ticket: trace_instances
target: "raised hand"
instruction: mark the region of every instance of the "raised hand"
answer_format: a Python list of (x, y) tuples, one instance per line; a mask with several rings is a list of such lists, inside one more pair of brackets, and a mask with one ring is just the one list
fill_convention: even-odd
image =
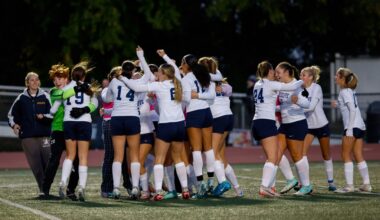
[(166, 54), (164, 50), (165, 49), (158, 49), (157, 52), (157, 54), (161, 57), (165, 56)]

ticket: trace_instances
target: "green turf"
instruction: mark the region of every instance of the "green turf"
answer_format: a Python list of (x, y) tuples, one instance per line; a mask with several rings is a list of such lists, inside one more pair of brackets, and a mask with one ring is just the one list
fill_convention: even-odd
[[(104, 199), (100, 197), (100, 190), (101, 172), (99, 168), (89, 170), (88, 183), (86, 191), (87, 202), (74, 202), (67, 200), (36, 200), (37, 187), (31, 172), (27, 170), (0, 170), (0, 198), (35, 209), (39, 210), (62, 219), (308, 219), (380, 219), (380, 193), (376, 193), (380, 190), (380, 162), (368, 162), (371, 181), (375, 193), (371, 194), (355, 193), (343, 195), (327, 192), (323, 163), (310, 163), (311, 178), (315, 192), (312, 196), (298, 197), (291, 195), (293, 191), (288, 194), (277, 199), (261, 199), (258, 195), (258, 189), (263, 165), (235, 165), (234, 168), (245, 194), (244, 198), (235, 198), (233, 190), (227, 192), (225, 198), (184, 201), (180, 199), (157, 202)], [(7, 205), (0, 201), (0, 219), (41, 219), (41, 217), (30, 212)], [(343, 167), (341, 163), (334, 163), (336, 183), (340, 186), (344, 184), (343, 173)], [(61, 175), (59, 171), (51, 193), (57, 195), (58, 181)], [(278, 173), (278, 188), (281, 188), (284, 184), (282, 175)], [(355, 183), (360, 184), (360, 177), (355, 167)], [(126, 191), (121, 192), (126, 196)]]

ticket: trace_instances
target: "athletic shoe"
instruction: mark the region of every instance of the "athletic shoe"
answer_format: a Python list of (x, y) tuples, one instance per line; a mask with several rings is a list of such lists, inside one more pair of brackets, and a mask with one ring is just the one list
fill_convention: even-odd
[(301, 196), (306, 195), (310, 195), (313, 191), (312, 185), (311, 184), (307, 186), (302, 186), (299, 191), (298, 190), (295, 194), (294, 192), (294, 195)]
[(178, 198), (177, 192), (174, 190), (172, 191), (170, 191), (165, 194), (164, 197), (165, 201), (167, 199), (174, 199)]
[(328, 181), (328, 191), (332, 191), (333, 192), (337, 190), (336, 186), (333, 181)]
[(114, 188), (112, 193), (112, 197), (115, 199), (119, 199), (121, 195), (119, 188)]
[(70, 193), (72, 192), (68, 193), (66, 193), (66, 197), (73, 201), (78, 201), (78, 199), (75, 193), (74, 192)]
[(292, 189), (296, 186), (297, 186), (298, 182), (296, 178), (294, 178), (292, 179), (287, 181), (287, 183), (284, 187), (280, 192), (282, 194), (286, 193)]
[(261, 185), (259, 191), (259, 195), (263, 198), (268, 197), (270, 198), (275, 197), (279, 197), (280, 195), (272, 190), (271, 188), (267, 187)]
[(347, 185), (344, 187), (336, 190), (333, 192), (340, 193), (351, 193), (355, 191), (354, 186), (352, 185)]
[(204, 182), (203, 181), (200, 187), (200, 189), (197, 194), (197, 198), (201, 199), (202, 198), (206, 198), (207, 196), (207, 188)]
[(85, 192), (84, 188), (80, 187), (79, 186), (78, 193), (79, 201), (80, 201), (84, 202), (85, 200)]
[(370, 184), (364, 184), (360, 186), (359, 189), (360, 192), (372, 192), (372, 188)]
[(296, 191), (298, 191), (302, 188), (302, 184), (298, 183), (293, 189)]
[(58, 189), (59, 193), (59, 197), (62, 199), (66, 198), (65, 197), (65, 192), (64, 194), (65, 190), (65, 186), (63, 182), (60, 182), (59, 187), (59, 191)]
[(113, 192), (101, 192), (101, 197), (104, 198), (113, 198)]
[(190, 191), (189, 193), (188, 189), (182, 189), (182, 199), (187, 200), (190, 198)]
[(244, 198), (244, 194), (240, 187), (234, 187), (235, 193), (236, 193), (236, 197), (242, 198), (243, 196)]
[(277, 193), (277, 191), (275, 186), (272, 186), (271, 189), (272, 191)]
[(137, 200), (139, 197), (139, 188), (137, 187), (133, 187), (131, 193), (131, 197), (133, 200)]
[(162, 192), (161, 190), (160, 192), (156, 193), (153, 198), (154, 201), (160, 201), (164, 199), (164, 195), (163, 197)]
[(212, 191), (212, 195), (217, 197), (223, 195), (223, 193), (231, 189), (231, 184), (227, 181), (223, 181), (223, 182), (218, 184), (216, 188)]
[(149, 200), (150, 198), (150, 192), (148, 191), (141, 191), (140, 199), (143, 200)]

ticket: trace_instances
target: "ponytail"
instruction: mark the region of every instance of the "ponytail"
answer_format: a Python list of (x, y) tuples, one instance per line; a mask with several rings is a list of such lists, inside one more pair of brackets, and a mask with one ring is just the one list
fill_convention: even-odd
[[(81, 61), (81, 62), (75, 65), (72, 69), (71, 75), (72, 79), (72, 80), (76, 81), (77, 86), (82, 84), (80, 81), (85, 79), (87, 73), (88, 73), (95, 68), (93, 67), (89, 67), (89, 61)], [(95, 92), (99, 91), (100, 85), (96, 80), (93, 80), (90, 84), (90, 86), (85, 93), (86, 94), (90, 96), (93, 96)]]
[(304, 72), (308, 72), (309, 76), (312, 76), (313, 78), (313, 82), (317, 83), (320, 78), (320, 74), (321, 70), (318, 66), (314, 65), (312, 66), (303, 68), (301, 71), (301, 73)]
[(358, 79), (357, 75), (350, 70), (351, 69), (345, 68), (339, 68), (337, 72), (340, 78), (342, 78), (343, 76), (345, 83), (345, 87), (347, 88), (354, 89), (352, 90), (356, 89), (358, 83)]
[(193, 55), (192, 54), (188, 54), (183, 57), (182, 62), (188, 65), (196, 78), (199, 82), (202, 88), (208, 88), (210, 84), (211, 78), (207, 69), (205, 66), (201, 65), (198, 63), (198, 59)]
[(259, 63), (257, 67), (256, 75), (260, 78), (262, 79), (268, 76), (270, 70), (273, 70), (273, 68), (272, 64), (267, 61), (263, 61)]
[(181, 102), (182, 100), (182, 86), (180, 81), (175, 77), (174, 76), (173, 80), (175, 92), (175, 99), (177, 102)]

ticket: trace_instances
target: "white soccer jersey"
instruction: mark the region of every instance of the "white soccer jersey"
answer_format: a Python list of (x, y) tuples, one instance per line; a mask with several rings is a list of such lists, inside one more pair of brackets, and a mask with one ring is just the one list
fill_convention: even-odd
[[(90, 97), (90, 96), (82, 92), (80, 92), (63, 101), (64, 105), (64, 121), (86, 122), (92, 122), (91, 116), (89, 112), (84, 114), (78, 118), (74, 118), (70, 116), (70, 112), (74, 107), (81, 108), (88, 106), (91, 103), (95, 105), (96, 108), (98, 105), (98, 101), (96, 97), (94, 96)], [(75, 81), (72, 81), (62, 89), (65, 91), (72, 88), (77, 85)]]
[[(280, 108), (281, 112), (282, 119), (282, 123), (285, 124), (291, 123), (305, 119), (306, 119), (304, 111), (304, 108), (308, 108), (310, 105), (310, 101), (301, 94), (303, 90), (302, 88), (298, 87), (297, 89), (288, 91), (281, 90), (279, 93)], [(292, 104), (291, 98), (294, 94), (298, 96), (298, 100), (296, 104)], [(296, 82), (295, 78), (290, 84)]]
[(123, 77), (122, 79), (124, 83), (128, 85), (128, 87), (132, 88), (136, 91), (143, 92), (154, 92), (157, 98), (158, 105), (159, 109), (159, 123), (166, 123), (184, 121), (184, 114), (183, 114), (181, 102), (177, 102), (175, 99), (175, 90), (174, 85), (172, 80), (167, 80), (160, 82), (153, 82), (146, 84), (138, 84), (132, 80), (128, 80), (127, 78)]
[(153, 122), (151, 116), (150, 104), (151, 100), (147, 95), (147, 93), (141, 93), (140, 98), (138, 102), (138, 105), (140, 113), (140, 120), (141, 132), (139, 133), (144, 134), (151, 133), (154, 131), (154, 127)]
[(345, 129), (349, 129), (358, 128), (362, 130), (365, 130), (366, 128), (363, 120), (361, 114), (358, 104), (355, 91), (349, 88), (347, 88), (340, 90), (340, 91), (338, 99), (338, 103), (340, 110), (342, 114), (344, 127)]
[(253, 120), (260, 119), (264, 119), (275, 120), (276, 104), (277, 97), (278, 95), (278, 91), (286, 91), (288, 90), (292, 92), (295, 89), (299, 88), (303, 83), (302, 81), (295, 81), (287, 84), (275, 81), (271, 81), (267, 79), (261, 79), (255, 83), (253, 94), (254, 98), (255, 108), (255, 114)]
[(228, 96), (223, 92), (219, 93), (216, 93), (216, 96), (213, 103), (210, 106), (210, 108), (213, 118), (216, 118), (227, 115), (231, 115), (233, 114), (230, 107), (230, 100)]
[(310, 129), (315, 129), (320, 128), (328, 124), (328, 121), (323, 109), (323, 95), (322, 90), (319, 84), (313, 83), (312, 83), (310, 87), (305, 89), (308, 91), (309, 95), (308, 100), (310, 101), (310, 105), (309, 108), (304, 109), (307, 121), (308, 127)]
[[(185, 101), (186, 105), (186, 111), (187, 113), (198, 110), (203, 109), (207, 109), (213, 101), (215, 97), (215, 84), (212, 82), (210, 82), (210, 86), (207, 88), (202, 88), (200, 84), (193, 73), (189, 71), (186, 75), (182, 80), (183, 94), (183, 100)], [(197, 99), (191, 99), (191, 91), (195, 91), (199, 94), (199, 98)]]

